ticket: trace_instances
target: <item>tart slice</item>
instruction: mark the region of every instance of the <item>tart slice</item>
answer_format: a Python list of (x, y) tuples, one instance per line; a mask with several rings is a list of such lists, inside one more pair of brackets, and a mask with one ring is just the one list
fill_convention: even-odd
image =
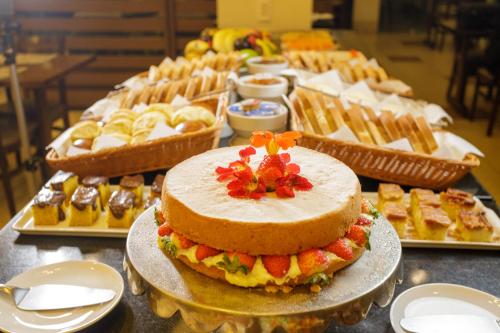
[(446, 211), (451, 220), (455, 221), (460, 211), (465, 210), (472, 210), (475, 205), (475, 201), (473, 197), (470, 193), (456, 189), (449, 188), (444, 192), (440, 192), (440, 198), (443, 210)]
[(121, 179), (119, 184), (121, 189), (127, 190), (133, 192), (135, 195), (135, 206), (137, 207), (141, 205), (143, 200), (144, 178), (141, 174), (136, 174), (138, 175), (129, 176), (125, 176)]
[(79, 186), (72, 195), (69, 210), (69, 226), (91, 226), (98, 219), (101, 209), (100, 204), (99, 193), (96, 188), (91, 187)]
[(78, 178), (76, 174), (72, 172), (58, 172), (52, 179), (50, 183), (51, 189), (55, 191), (63, 191), (66, 196), (66, 203), (68, 203), (73, 193), (78, 186)]
[(411, 215), (415, 218), (416, 215), (418, 215), (418, 211), (420, 206), (429, 206), (435, 208), (439, 208), (441, 205), (439, 200), (432, 190), (415, 188), (410, 190), (410, 201)]
[(56, 225), (61, 221), (65, 219), (65, 207), (64, 203), (66, 197), (63, 191), (54, 191), (47, 188), (43, 188), (35, 197), (33, 201), (32, 208), (33, 217), (35, 225)]
[(456, 230), (461, 237), (464, 241), (479, 242), (490, 242), (493, 234), (493, 228), (491, 224), (487, 220), (484, 212), (473, 211), (469, 210), (462, 210), (457, 214), (456, 225)]
[(106, 222), (108, 227), (129, 228), (133, 222), (134, 216), (134, 211), (135, 195), (133, 192), (125, 190), (119, 190), (114, 192), (113, 192), (108, 202), (106, 213)]
[(82, 185), (88, 187), (93, 187), (97, 189), (99, 193), (100, 199), (101, 207), (103, 210), (109, 198), (110, 194), (109, 180), (107, 177), (99, 176), (88, 176), (82, 179)]

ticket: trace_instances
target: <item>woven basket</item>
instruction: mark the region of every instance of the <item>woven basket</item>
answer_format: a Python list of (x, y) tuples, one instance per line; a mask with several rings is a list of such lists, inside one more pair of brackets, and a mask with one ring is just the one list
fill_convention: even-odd
[(193, 101), (192, 104), (202, 104), (213, 108), (216, 115), (216, 123), (209, 128), (194, 132), (162, 138), (132, 145), (126, 145), (121, 147), (104, 149), (97, 152), (69, 157), (60, 157), (53, 148), (46, 154), (46, 160), (50, 167), (57, 170), (71, 171), (81, 176), (98, 175), (112, 177), (161, 169), (170, 168), (182, 161), (193, 156), (214, 148), (218, 147), (222, 127), (225, 119), (228, 97), (227, 92), (219, 95)]
[(292, 130), (302, 131), (302, 136), (297, 143), (301, 146), (331, 155), (349, 166), (356, 174), (373, 178), (384, 181), (405, 185), (435, 189), (442, 189), (450, 186), (458, 181), (463, 177), (474, 167), (479, 166), (480, 162), (476, 156), (470, 154), (462, 161), (438, 158), (430, 155), (387, 148), (380, 146), (333, 139), (322, 135), (304, 132), (292, 103), (287, 103), (291, 111), (291, 126)]

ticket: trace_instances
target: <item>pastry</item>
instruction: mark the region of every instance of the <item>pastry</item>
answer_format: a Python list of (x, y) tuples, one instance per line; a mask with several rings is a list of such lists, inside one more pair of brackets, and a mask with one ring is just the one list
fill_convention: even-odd
[(122, 177), (119, 184), (121, 189), (127, 190), (133, 192), (135, 195), (135, 206), (138, 207), (142, 204), (143, 198), (144, 181), (144, 177), (140, 174), (136, 174), (138, 175), (130, 176), (126, 176)]
[(439, 200), (433, 191), (424, 189), (415, 188), (410, 190), (410, 206), (411, 214), (414, 215), (419, 206), (430, 206), (438, 209), (441, 205)]
[(493, 228), (491, 224), (487, 220), (484, 212), (473, 211), (465, 209), (467, 210), (462, 210), (457, 214), (456, 223), (456, 231), (461, 238), (465, 241), (476, 242), (490, 242), (492, 238), (493, 232)]
[(57, 225), (61, 221), (65, 220), (65, 204), (64, 204), (66, 196), (64, 192), (60, 191), (56, 191), (46, 188), (42, 188), (42, 190), (37, 194), (33, 200), (32, 208), (32, 212), (35, 225)]
[(150, 197), (160, 197), (161, 195), (163, 184), (165, 176), (161, 174), (157, 174), (159, 175), (156, 175), (154, 180), (151, 186)]
[(378, 189), (378, 195), (377, 208), (382, 211), (384, 206), (388, 202), (393, 202), (403, 205), (403, 200), (404, 192), (400, 186), (396, 184), (384, 183), (380, 183)]
[(408, 220), (408, 215), (406, 210), (403, 204), (399, 202), (393, 201), (389, 201), (384, 204), (382, 209), (382, 213), (394, 227), (397, 233), (400, 238), (404, 238), (406, 233), (406, 227)]
[(451, 220), (455, 221), (460, 211), (465, 210), (469, 210), (473, 209), (475, 205), (475, 201), (473, 197), (470, 193), (456, 189), (448, 188), (445, 192), (441, 192), (440, 195), (441, 205), (443, 209), (448, 215)]
[(72, 172), (68, 172), (60, 171), (50, 180), (50, 188), (55, 191), (61, 191), (65, 193), (66, 199), (66, 203), (68, 203), (73, 193), (78, 185), (78, 176)]
[[(328, 155), (300, 147), (294, 147), (295, 141), (300, 135), (297, 131), (274, 135), (269, 132), (254, 132), (251, 141), (253, 146), (223, 148), (209, 151), (186, 160), (168, 171), (163, 184), (161, 213), (156, 216), (158, 226), (158, 244), (167, 255), (178, 259), (202, 274), (242, 287), (252, 287), (277, 288), (288, 292), (292, 286), (303, 284), (310, 285), (312, 291), (319, 291), (319, 285), (327, 283), (334, 272), (350, 264), (362, 255), (368, 240), (368, 232), (374, 218), (372, 214), (374, 208), (367, 202), (362, 203), (360, 184), (354, 172), (342, 163)], [(279, 149), (288, 149), (282, 155)]]
[(84, 120), (86, 121), (81, 121), (74, 125), (70, 135), (72, 141), (80, 139), (93, 139), (99, 135), (101, 130), (99, 126), (96, 121), (92, 120)]
[(216, 120), (214, 115), (211, 111), (204, 107), (198, 106), (186, 106), (174, 112), (171, 121), (171, 126), (175, 127), (182, 123), (186, 121), (193, 120), (198, 120), (203, 122), (207, 126), (212, 126)]
[(133, 222), (134, 218), (134, 205), (136, 196), (133, 192), (126, 190), (117, 190), (112, 193), (107, 205), (106, 212), (106, 223), (108, 227), (129, 228)]
[(103, 210), (109, 198), (110, 194), (109, 178), (102, 176), (88, 176), (83, 178), (81, 182), (83, 186), (89, 187), (93, 187), (97, 189), (99, 193), (101, 207)]
[(93, 225), (100, 215), (101, 208), (98, 190), (92, 187), (79, 186), (72, 195), (69, 208), (69, 226), (89, 226)]

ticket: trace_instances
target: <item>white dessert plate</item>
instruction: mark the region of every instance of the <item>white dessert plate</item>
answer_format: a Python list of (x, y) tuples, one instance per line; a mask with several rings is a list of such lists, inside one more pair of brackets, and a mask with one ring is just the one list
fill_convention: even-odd
[[(38, 235), (67, 236), (99, 237), (122, 238), (126, 238), (130, 229), (126, 228), (110, 228), (106, 225), (105, 216), (105, 211), (102, 211), (97, 221), (91, 226), (77, 226), (79, 227), (70, 226), (67, 220), (62, 221), (56, 225), (49, 225), (43, 226), (35, 225), (33, 220), (31, 206), (32, 202), (29, 202), (14, 219), (13, 229), (23, 234)], [(150, 186), (144, 186), (144, 200), (146, 200), (150, 192)], [(111, 185), (110, 188), (111, 192), (117, 190), (119, 186)], [(142, 211), (139, 211), (136, 215), (138, 216)]]
[(4, 295), (0, 295), (0, 331), (23, 333), (53, 333), (72, 332), (80, 330), (95, 323), (106, 315), (117, 305), (121, 298), (124, 290), (124, 285), (122, 277), (116, 270), (109, 266), (101, 263), (89, 261), (68, 261), (39, 267), (21, 274), (8, 281), (7, 284), (22, 287), (51, 283), (60, 284), (70, 284), (96, 288), (113, 289), (116, 293), (114, 299), (106, 303), (85, 307), (63, 310), (41, 311), (27, 311), (19, 310), (15, 305), (11, 297)]
[[(448, 233), (443, 241), (435, 240), (425, 240), (419, 239), (413, 227), (412, 222), (408, 222), (405, 238), (400, 238), (401, 243), (403, 248), (437, 248), (460, 249), (496, 250), (500, 250), (500, 219), (496, 213), (491, 209), (485, 207), (479, 199), (475, 198), (476, 202), (477, 208), (485, 212), (486, 217), (494, 229), (492, 242), (472, 242), (460, 240), (454, 237), (454, 222), (451, 226)], [(377, 201), (377, 192), (364, 192), (363, 195), (374, 204), (376, 205)], [(407, 205), (409, 204), (409, 194), (405, 193), (405, 197), (404, 199)]]
[(396, 333), (407, 333), (400, 325), (401, 318), (432, 315), (474, 315), (487, 317), (493, 319), (498, 319), (500, 316), (500, 299), (487, 293), (471, 288), (459, 285), (442, 283), (420, 285), (409, 289), (399, 295), (393, 302), (390, 311), (390, 318), (391, 324)]

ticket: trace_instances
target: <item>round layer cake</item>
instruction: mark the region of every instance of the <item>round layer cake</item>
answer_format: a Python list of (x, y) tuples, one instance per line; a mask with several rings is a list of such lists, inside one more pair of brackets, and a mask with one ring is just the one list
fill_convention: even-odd
[[(354, 223), (360, 214), (361, 196), (360, 184), (354, 172), (344, 164), (328, 155), (300, 147), (295, 147), (288, 150), (292, 161), (300, 166), (302, 176), (306, 177), (314, 186), (310, 191), (297, 191), (294, 198), (278, 198), (273, 192), (259, 200), (234, 198), (228, 195), (225, 184), (218, 181), (214, 171), (219, 166), (228, 164), (236, 158), (241, 147), (230, 147), (213, 150), (191, 158), (177, 165), (168, 172), (164, 182), (162, 196), (162, 210), (172, 229), (179, 232), (190, 240), (216, 248), (241, 252), (253, 255), (286, 255), (299, 252), (306, 249), (325, 246), (333, 240), (343, 236)], [(264, 149), (258, 149), (249, 164), (254, 170), (265, 155)]]
[(369, 243), (369, 232), (376, 212), (367, 201), (362, 199), (359, 181), (353, 171), (339, 161), (325, 154), (299, 147), (290, 148), (280, 155), (278, 145), (289, 148), (280, 138), (269, 134), (267, 138), (266, 150), (249, 147), (233, 147), (213, 150), (191, 158), (177, 165), (168, 172), (163, 183), (161, 210), (157, 210), (155, 216), (158, 227), (158, 244), (167, 255), (179, 259), (192, 268), (205, 275), (243, 287), (255, 287), (262, 286), (271, 291), (280, 290), (289, 291), (292, 285), (311, 284), (311, 290), (318, 291), (319, 285), (327, 283), (334, 272), (350, 264), (359, 258)]

